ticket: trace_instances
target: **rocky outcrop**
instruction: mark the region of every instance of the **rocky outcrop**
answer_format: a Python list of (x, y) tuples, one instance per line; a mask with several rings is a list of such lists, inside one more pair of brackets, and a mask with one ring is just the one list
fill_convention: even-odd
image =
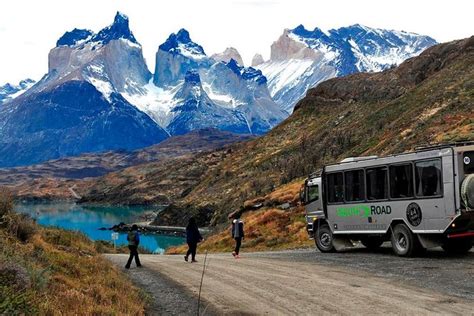
[(240, 66), (244, 66), (244, 63), (242, 58), (239, 52), (235, 48), (231, 47), (225, 49), (222, 53), (215, 54), (210, 57), (216, 61), (219, 61), (227, 63), (232, 59), (236, 61)]
[(251, 64), (252, 67), (255, 67), (259, 65), (264, 63), (265, 62), (262, 56), (262, 55), (257, 53), (257, 55), (256, 53), (252, 59)]
[(291, 59), (308, 59), (312, 60), (317, 58), (318, 53), (321, 54), (320, 52), (313, 50), (302, 42), (296, 40), (289, 36), (292, 34), (290, 30), (285, 29), (283, 33), (278, 40), (274, 42), (271, 46), (271, 55), (270, 59), (273, 61), (279, 61)]

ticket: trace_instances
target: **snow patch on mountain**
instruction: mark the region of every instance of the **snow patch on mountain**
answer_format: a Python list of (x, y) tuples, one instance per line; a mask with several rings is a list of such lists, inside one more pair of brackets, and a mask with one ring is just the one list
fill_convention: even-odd
[(0, 105), (2, 104), (10, 101), (21, 95), (30, 88), (36, 83), (34, 80), (30, 79), (26, 79), (21, 81), (17, 84), (12, 84), (8, 83), (4, 84), (6, 85), (0, 86)]

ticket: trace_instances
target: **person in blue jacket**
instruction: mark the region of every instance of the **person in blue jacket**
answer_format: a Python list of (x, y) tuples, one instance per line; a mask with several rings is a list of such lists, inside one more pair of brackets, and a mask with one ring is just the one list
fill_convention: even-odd
[(142, 266), (138, 255), (138, 246), (140, 242), (140, 237), (138, 231), (138, 226), (134, 224), (135, 225), (132, 225), (131, 231), (127, 234), (128, 247), (130, 251), (130, 255), (127, 263), (125, 267), (127, 269), (129, 269), (132, 262), (133, 258), (135, 258), (135, 262), (138, 268)]
[(191, 256), (191, 262), (197, 262), (195, 259), (197, 247), (197, 244), (203, 240), (203, 239), (200, 233), (194, 217), (191, 217), (186, 228), (186, 238), (188, 246), (188, 250), (184, 258), (187, 263), (189, 256), (190, 254)]

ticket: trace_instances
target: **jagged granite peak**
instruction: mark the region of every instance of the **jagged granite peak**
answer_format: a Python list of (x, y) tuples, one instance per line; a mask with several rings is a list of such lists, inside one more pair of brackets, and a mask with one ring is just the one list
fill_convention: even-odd
[(92, 31), (85, 29), (79, 29), (75, 28), (71, 31), (67, 31), (64, 35), (60, 37), (56, 44), (56, 46), (74, 46), (91, 38), (94, 33)]
[(112, 40), (116, 40), (121, 38), (129, 40), (133, 43), (138, 44), (138, 43), (134, 36), (129, 27), (129, 20), (127, 16), (121, 12), (117, 12), (115, 16), (114, 21), (111, 25), (103, 29), (97, 34), (93, 36), (92, 41), (99, 42), (106, 44)]
[(156, 54), (155, 73), (154, 72), (153, 82), (156, 86), (164, 88), (177, 85), (180, 81), (184, 80), (184, 76), (188, 70), (206, 68), (212, 64), (212, 60), (206, 55), (202, 46), (192, 41), (188, 31), (183, 28), (176, 33), (172, 33), (164, 43), (160, 45)]
[(80, 45), (92, 42), (105, 45), (113, 40), (124, 39), (129, 41), (132, 43), (139, 45), (129, 27), (129, 20), (127, 16), (121, 12), (117, 12), (113, 23), (99, 31), (97, 34), (87, 29), (75, 29), (67, 32), (57, 41), (56, 46), (72, 46)]
[(211, 56), (211, 58), (217, 61), (225, 62), (229, 62), (232, 59), (236, 60), (239, 64), (239, 65), (244, 66), (244, 63), (242, 58), (240, 54), (237, 49), (232, 47), (228, 47), (221, 53), (215, 54)]
[(259, 65), (264, 63), (265, 62), (263, 57), (262, 55), (257, 53), (257, 54), (254, 55), (251, 62), (251, 66), (254, 67), (258, 66)]
[(159, 46), (159, 50), (163, 50), (172, 54), (180, 54), (192, 58), (201, 58), (206, 55), (202, 46), (192, 41), (189, 33), (186, 29), (182, 28), (176, 34), (172, 33), (164, 43)]

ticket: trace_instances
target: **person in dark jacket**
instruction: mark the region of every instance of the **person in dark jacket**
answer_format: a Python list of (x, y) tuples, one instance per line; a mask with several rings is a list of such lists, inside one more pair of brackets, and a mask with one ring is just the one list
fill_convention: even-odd
[(139, 259), (138, 252), (138, 246), (140, 242), (140, 238), (137, 225), (134, 224), (131, 229), (127, 236), (128, 246), (128, 247), (130, 251), (130, 255), (127, 263), (125, 267), (127, 269), (129, 269), (133, 259), (134, 257), (137, 268), (142, 266)]
[(203, 240), (203, 239), (200, 233), (197, 225), (195, 219), (191, 217), (186, 228), (186, 238), (188, 246), (188, 250), (186, 255), (184, 257), (185, 261), (189, 261), (188, 260), (189, 255), (191, 255), (192, 262), (197, 262), (195, 259), (197, 247), (197, 244)]
[(241, 257), (239, 255), (242, 240), (244, 237), (244, 222), (239, 218), (241, 217), (237, 215), (233, 221), (232, 222), (232, 229), (231, 227), (232, 238), (234, 238), (235, 242), (235, 248), (232, 254), (236, 259)]

